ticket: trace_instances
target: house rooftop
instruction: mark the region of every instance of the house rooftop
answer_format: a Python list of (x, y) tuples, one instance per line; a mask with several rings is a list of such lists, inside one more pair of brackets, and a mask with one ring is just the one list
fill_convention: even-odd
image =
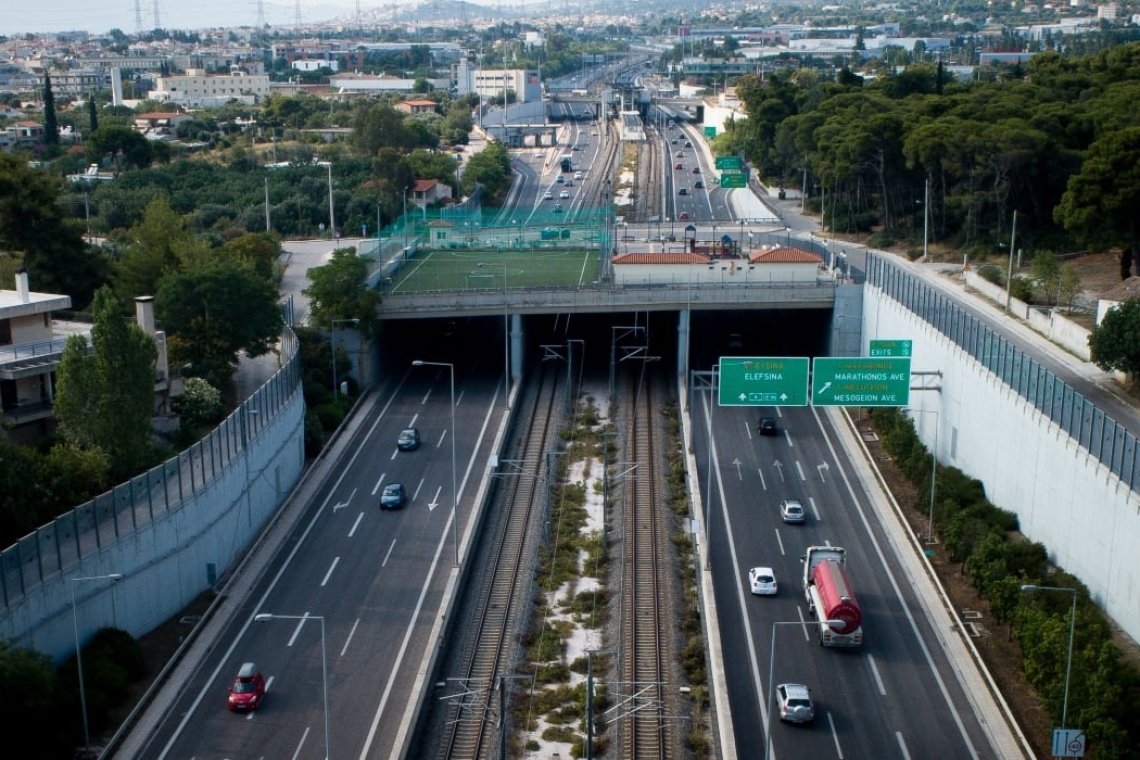
[(703, 254), (684, 252), (632, 252), (612, 256), (613, 265), (632, 264), (707, 264), (711, 261), (708, 256)]
[(28, 292), (25, 299), (20, 292), (13, 290), (0, 290), (0, 318), (6, 319), (59, 310), (70, 309), (71, 301), (69, 297), (64, 295), (32, 292)]
[(750, 261), (757, 264), (772, 263), (822, 263), (823, 260), (821, 256), (813, 252), (793, 247), (783, 246), (765, 250), (751, 252), (749, 256)]
[(1099, 298), (1103, 300), (1117, 302), (1122, 302), (1133, 298), (1140, 297), (1140, 277), (1134, 276), (1130, 276), (1116, 285), (1100, 294)]

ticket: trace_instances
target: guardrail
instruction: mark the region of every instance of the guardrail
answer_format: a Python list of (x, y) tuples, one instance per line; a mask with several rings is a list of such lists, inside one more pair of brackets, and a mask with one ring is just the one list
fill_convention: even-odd
[(27, 359), (61, 354), (67, 342), (67, 338), (57, 338), (52, 340), (10, 345), (0, 349), (0, 365)]

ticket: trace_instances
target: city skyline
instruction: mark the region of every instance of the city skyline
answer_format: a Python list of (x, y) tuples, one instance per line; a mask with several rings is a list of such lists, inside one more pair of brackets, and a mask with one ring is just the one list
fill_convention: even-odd
[[(10, 37), (57, 32), (85, 31), (98, 36), (114, 28), (133, 35), (138, 27), (135, 0), (55, 0), (46, 6), (33, 3), (16, 4), (0, 16), (0, 35)], [(159, 0), (157, 5), (160, 27), (166, 30), (191, 30), (224, 27), (252, 27), (258, 22), (258, 4), (256, 0), (244, 0), (235, 3), (224, 0), (200, 0), (194, 3), (181, 3)], [(356, 0), (299, 0), (302, 24), (318, 23), (351, 17), (356, 11)], [(297, 4), (289, 0), (264, 0), (261, 7), (265, 23), (271, 26), (293, 26), (296, 18)], [(420, 0), (360, 0), (360, 11), (370, 19), (374, 12), (387, 14), (392, 7), (407, 8), (420, 4)], [(143, 33), (155, 29), (155, 0), (137, 0)]]

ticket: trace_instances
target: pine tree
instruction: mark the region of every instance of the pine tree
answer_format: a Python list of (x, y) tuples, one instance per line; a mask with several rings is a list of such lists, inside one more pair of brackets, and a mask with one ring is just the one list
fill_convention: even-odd
[(43, 102), (44, 106), (44, 142), (48, 145), (57, 145), (59, 141), (59, 128), (55, 109), (54, 96), (51, 86), (50, 75), (45, 71), (44, 80)]
[(108, 286), (96, 291), (93, 307), (94, 321), (90, 341), (83, 335), (73, 335), (65, 345), (59, 366), (55, 411), (61, 433), (68, 442), (84, 449), (99, 448), (109, 456), (112, 475), (119, 480), (129, 477), (150, 463), (151, 417), (153, 413), (154, 363), (157, 353), (153, 339), (137, 325), (129, 323), (123, 315), (122, 307)]
[(94, 93), (90, 93), (88, 101), (89, 127), (89, 132), (94, 132), (98, 127), (98, 122), (97, 109), (94, 96)]

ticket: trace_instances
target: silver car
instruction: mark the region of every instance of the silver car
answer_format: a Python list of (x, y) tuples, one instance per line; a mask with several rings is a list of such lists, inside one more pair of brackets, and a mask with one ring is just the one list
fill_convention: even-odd
[(791, 499), (781, 500), (780, 507), (780, 515), (782, 520), (787, 523), (803, 523), (805, 520), (805, 513), (802, 504), (797, 500)]
[(802, 684), (781, 684), (776, 687), (776, 697), (781, 721), (796, 723), (811, 723), (814, 719), (814, 707), (809, 688)]

